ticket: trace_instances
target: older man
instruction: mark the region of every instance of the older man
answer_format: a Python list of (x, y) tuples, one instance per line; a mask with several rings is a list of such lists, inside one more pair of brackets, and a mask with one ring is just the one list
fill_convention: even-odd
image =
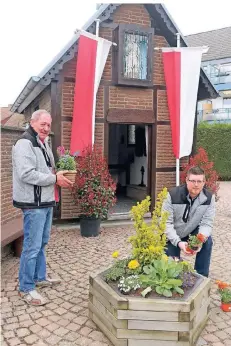
[(62, 171), (55, 174), (55, 166), (53, 154), (48, 144), (48, 136), (51, 130), (52, 117), (46, 110), (38, 110), (32, 114), (29, 127), (14, 145), (12, 151), (13, 175), (13, 205), (18, 208), (21, 208), (24, 216), (24, 237), (23, 248), (20, 260), (19, 277), (19, 294), (28, 304), (35, 305), (43, 305), (47, 302), (35, 289), (36, 286), (50, 286), (59, 282), (55, 280), (49, 279), (46, 275), (46, 268), (45, 247), (49, 240), (52, 223), (53, 208), (56, 204), (55, 199), (55, 185), (68, 188), (73, 185), (63, 174), (66, 172)]
[(203, 244), (202, 248), (197, 252), (195, 264), (195, 268), (198, 273), (204, 276), (208, 276), (213, 243), (211, 237), (213, 222), (215, 214), (215, 199), (209, 191), (204, 188), (205, 182), (205, 175), (204, 170), (199, 167), (191, 167), (187, 173), (186, 184), (175, 188), (171, 189), (166, 200), (163, 205), (163, 210), (168, 211), (169, 214), (167, 222), (166, 233), (168, 241), (167, 245), (166, 254), (173, 257), (180, 257), (181, 249), (185, 255), (190, 255), (186, 249), (188, 239), (190, 234), (195, 235), (198, 233), (202, 233), (206, 240)]

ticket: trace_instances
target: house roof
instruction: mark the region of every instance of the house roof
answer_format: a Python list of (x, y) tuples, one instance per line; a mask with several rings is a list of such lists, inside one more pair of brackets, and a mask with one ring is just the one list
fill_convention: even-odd
[(25, 116), (22, 114), (17, 113), (13, 113), (10, 109), (11, 109), (12, 105), (8, 105), (7, 107), (0, 107), (1, 123), (2, 126), (19, 127), (23, 127), (25, 123)]
[[(30, 79), (15, 101), (11, 109), (13, 112), (17, 111), (20, 113), (49, 85), (52, 79), (54, 79), (63, 67), (64, 63), (73, 58), (77, 50), (78, 40), (81, 31), (78, 31), (63, 49), (54, 58), (38, 76), (29, 78)], [(170, 37), (169, 42), (171, 44), (176, 45), (176, 32), (180, 33), (181, 37), (181, 44), (184, 46), (188, 46), (182, 34), (163, 4), (146, 4), (145, 6), (151, 15), (157, 15), (159, 17), (158, 23), (163, 30)], [(111, 14), (122, 4), (101, 4), (95, 13), (86, 23), (81, 29), (95, 34), (96, 19), (100, 19), (100, 23), (110, 18)], [(202, 93), (201, 98), (209, 97), (214, 98), (218, 96), (217, 92), (201, 68), (201, 78), (200, 80), (207, 92)]]
[(196, 46), (205, 45), (209, 46), (209, 50), (207, 54), (203, 56), (202, 60), (205, 61), (221, 59), (226, 58), (231, 58), (231, 27), (226, 27), (220, 29), (204, 32), (199, 33), (186, 36), (185, 37), (187, 42), (189, 46)]

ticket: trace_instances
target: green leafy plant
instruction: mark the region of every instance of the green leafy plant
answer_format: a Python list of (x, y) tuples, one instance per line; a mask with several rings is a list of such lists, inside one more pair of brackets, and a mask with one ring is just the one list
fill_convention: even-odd
[(131, 258), (125, 258), (127, 259), (117, 260), (113, 265), (113, 266), (106, 270), (106, 271), (104, 274), (104, 278), (106, 282), (112, 281), (116, 281), (122, 277), (126, 277), (130, 275), (137, 274), (138, 274), (141, 272), (141, 268), (139, 267), (135, 269), (129, 269), (128, 265), (131, 260)]
[(74, 171), (76, 170), (76, 163), (75, 156), (70, 154), (70, 151), (65, 149), (63, 146), (59, 146), (57, 149), (57, 153), (59, 158), (56, 164), (56, 167), (57, 171), (63, 170)]
[(136, 235), (130, 237), (129, 241), (132, 245), (132, 254), (133, 258), (137, 260), (141, 266), (151, 263), (152, 260), (160, 258), (163, 254), (166, 246), (166, 237), (165, 233), (166, 223), (168, 216), (168, 212), (162, 212), (162, 206), (163, 202), (167, 195), (167, 190), (165, 187), (158, 195), (155, 208), (152, 215), (152, 220), (150, 224), (147, 224), (144, 220), (144, 216), (149, 210), (151, 202), (149, 196), (146, 197), (146, 199), (134, 206), (131, 211), (135, 224)]
[(222, 303), (228, 304), (226, 303), (231, 303), (231, 290), (229, 288), (225, 288), (221, 290), (219, 290), (219, 291)]
[(183, 265), (179, 262), (173, 261), (175, 259), (162, 257), (161, 259), (155, 260), (150, 264), (146, 266), (144, 266), (143, 270), (145, 274), (140, 276), (140, 281), (143, 287), (146, 286), (146, 288), (141, 294), (145, 297), (147, 293), (152, 292), (150, 291), (155, 290), (157, 294), (162, 295), (166, 297), (172, 297), (173, 292), (181, 294), (185, 294), (181, 287), (183, 282), (179, 277), (183, 270)]

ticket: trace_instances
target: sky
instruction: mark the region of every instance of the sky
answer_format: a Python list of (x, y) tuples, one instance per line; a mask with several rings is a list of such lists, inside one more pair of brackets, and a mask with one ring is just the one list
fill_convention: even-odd
[[(82, 27), (94, 13), (96, 9), (96, 2), (88, 0), (68, 0), (64, 1), (60, 0), (6, 0), (1, 2), (0, 39), (1, 46), (0, 63), (0, 106), (6, 106), (13, 103), (31, 76), (37, 76), (45, 67), (73, 37), (75, 29)], [(231, 26), (231, 0), (226, 0), (215, 1), (213, 5), (211, 0), (196, 0), (192, 1), (184, 0), (162, 0), (183, 35), (187, 35), (199, 32), (217, 29), (224, 27)], [(146, 1), (143, 3), (155, 3), (155, 1)], [(131, 3), (137, 2), (134, 0)]]

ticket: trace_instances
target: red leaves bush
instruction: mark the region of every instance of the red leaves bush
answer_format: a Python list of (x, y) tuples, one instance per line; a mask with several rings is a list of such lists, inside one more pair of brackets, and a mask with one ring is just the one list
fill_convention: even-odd
[(116, 185), (111, 176), (108, 169), (108, 165), (106, 160), (103, 156), (102, 151), (99, 147), (94, 146), (93, 148), (90, 146), (83, 150), (81, 154), (76, 159), (77, 165), (76, 172), (77, 170), (76, 180), (73, 189), (73, 194), (74, 202), (81, 208), (81, 216), (86, 217), (99, 218), (103, 219), (107, 217), (109, 208), (116, 203), (115, 193), (116, 189)]
[(210, 161), (209, 161), (207, 153), (204, 148), (199, 147), (198, 152), (195, 156), (191, 157), (188, 164), (183, 165), (183, 169), (180, 175), (181, 182), (185, 184), (188, 169), (194, 166), (198, 166), (202, 168), (205, 172), (206, 182), (206, 188), (211, 191), (211, 193), (215, 194), (216, 200), (218, 199), (218, 195), (217, 195), (219, 188), (219, 183), (218, 181), (219, 177), (216, 171), (213, 167), (214, 167), (214, 163)]

